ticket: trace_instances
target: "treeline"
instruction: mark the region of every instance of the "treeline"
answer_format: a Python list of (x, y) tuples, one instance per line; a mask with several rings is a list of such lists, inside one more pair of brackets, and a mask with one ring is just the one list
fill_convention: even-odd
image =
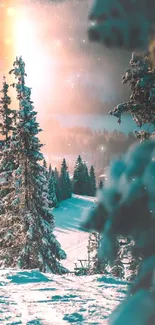
[(93, 132), (91, 129), (82, 127), (76, 127), (69, 130), (65, 134), (66, 128), (61, 134), (61, 130), (58, 135), (51, 135), (50, 141), (47, 138), (45, 151), (46, 155), (51, 163), (59, 168), (61, 163), (62, 157), (64, 156), (68, 162), (70, 171), (73, 175), (76, 156), (80, 154), (86, 162), (89, 169), (92, 164), (94, 166), (96, 173), (97, 181), (101, 174), (104, 174), (104, 169), (108, 166), (110, 162), (113, 157), (121, 157), (131, 145), (137, 141), (137, 139), (133, 133), (126, 134), (116, 131), (112, 132), (104, 131)]
[[(59, 203), (64, 200), (71, 198), (72, 193), (80, 195), (96, 196), (96, 180), (95, 171), (93, 166), (91, 166), (89, 172), (86, 163), (82, 159), (80, 155), (79, 155), (75, 164), (73, 177), (71, 180), (70, 178), (67, 164), (64, 158), (61, 165), (60, 173), (56, 167), (53, 171), (50, 163), (48, 170), (47, 168), (47, 164), (44, 159), (44, 166), (47, 172), (48, 186), (49, 199), (51, 203), (50, 207), (58, 207)], [(103, 185), (100, 183), (100, 187)]]
[[(100, 148), (103, 146), (107, 152), (112, 155), (121, 153), (126, 151), (130, 146), (132, 144), (137, 140), (133, 133), (125, 134), (116, 130), (111, 132), (105, 130), (103, 131), (94, 131), (90, 128), (84, 127), (73, 127), (69, 129), (66, 128), (60, 129), (58, 133), (49, 134), (49, 139), (46, 139), (47, 143), (47, 150), (51, 153), (57, 154), (61, 154), (65, 155), (66, 154), (75, 155), (82, 154), (82, 152), (90, 153), (95, 152), (98, 154)], [(55, 145), (50, 147), (51, 140)]]
[(90, 167), (90, 171), (88, 173), (88, 169), (86, 163), (84, 162), (83, 161), (80, 155), (79, 155), (76, 162), (74, 170), (73, 181), (73, 193), (81, 195), (95, 196), (96, 194), (96, 180), (94, 168), (93, 166)]
[(56, 167), (53, 171), (52, 168), (50, 163), (50, 165), (48, 171), (46, 161), (44, 161), (44, 166), (46, 167), (48, 182), (48, 187), (49, 199), (51, 203), (50, 205), (51, 209), (53, 207), (57, 207), (59, 203), (60, 202), (67, 199), (71, 198), (72, 194), (72, 184), (69, 176), (68, 167), (65, 159), (63, 159), (60, 172), (59, 172), (57, 168)]

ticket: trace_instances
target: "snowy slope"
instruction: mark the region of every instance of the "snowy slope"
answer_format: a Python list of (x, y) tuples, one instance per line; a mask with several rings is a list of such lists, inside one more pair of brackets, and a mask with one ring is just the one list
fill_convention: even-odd
[(94, 204), (95, 198), (82, 196), (73, 195), (72, 198), (62, 202), (59, 207), (53, 210), (53, 213), (55, 217), (55, 223), (56, 227), (55, 232), (58, 240), (67, 254), (67, 260), (62, 264), (71, 270), (75, 269), (74, 268), (74, 262), (77, 262), (78, 259), (87, 259), (87, 252), (88, 238), (89, 234), (78, 230), (81, 217), (83, 213), (87, 213)]
[(5, 325), (16, 325), (20, 324), (25, 325), (59, 325), (72, 324), (83, 325), (87, 324), (98, 325), (107, 324), (107, 318), (111, 312), (125, 296), (126, 288), (126, 284), (120, 281), (115, 280), (112, 278), (108, 278), (96, 276), (85, 276), (81, 277), (71, 276), (61, 276), (45, 274), (45, 275), (37, 271), (28, 271), (0, 270), (0, 324)]
[[(110, 277), (98, 276), (82, 276), (66, 275), (62, 276), (47, 274), (41, 274), (38, 270), (26, 271), (22, 271), (6, 269), (0, 271), (0, 324), (5, 325), (63, 325), (67, 324), (88, 325), (101, 325), (107, 324), (107, 320), (109, 315), (124, 297), (127, 289), (127, 284)], [(65, 265), (70, 269), (74, 269), (74, 263), (79, 258), (84, 259), (87, 255), (87, 248), (88, 234), (78, 230), (79, 225), (79, 221), (83, 212), (88, 212), (88, 209), (94, 205), (94, 198), (74, 196), (69, 200), (62, 202), (59, 207), (53, 211), (55, 216), (56, 226), (55, 232), (58, 239), (67, 253), (68, 257)]]

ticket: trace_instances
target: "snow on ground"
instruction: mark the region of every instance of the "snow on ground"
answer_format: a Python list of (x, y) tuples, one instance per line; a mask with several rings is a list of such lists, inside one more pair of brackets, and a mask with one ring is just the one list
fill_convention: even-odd
[(62, 276), (47, 274), (42, 274), (38, 271), (20, 271), (7, 269), (5, 270), (0, 270), (0, 324), (5, 325), (16, 325), (20, 324), (25, 325), (61, 325), (70, 324), (83, 325), (87, 324), (98, 325), (107, 324), (108, 317), (111, 312), (125, 296), (126, 290), (126, 283), (110, 278), (98, 276), (83, 276), (81, 277), (68, 275)]
[[(83, 325), (87, 324), (98, 325), (107, 324), (108, 316), (125, 296), (127, 288), (127, 283), (119, 281), (111, 277), (99, 276), (85, 276), (65, 275), (61, 276), (49, 274), (43, 274), (36, 270), (28, 271), (22, 271), (9, 269), (1, 270), (0, 271), (0, 324), (5, 325), (61, 325), (70, 324)], [(55, 233), (62, 246), (66, 251), (68, 255), (66, 266), (70, 269), (74, 269), (74, 263), (79, 258), (83, 259), (87, 257), (87, 252), (88, 234), (78, 230), (79, 225), (79, 221), (83, 212), (87, 212), (90, 207), (94, 206), (94, 198), (82, 197), (78, 196), (74, 196), (69, 200), (62, 202), (59, 207), (52, 212), (55, 214), (56, 228)]]
[(53, 213), (55, 217), (55, 223), (56, 227), (55, 232), (58, 240), (67, 254), (67, 260), (63, 262), (63, 265), (72, 271), (74, 268), (74, 262), (77, 262), (78, 259), (87, 259), (87, 250), (88, 240), (89, 234), (78, 230), (81, 217), (83, 213), (88, 213), (89, 209), (95, 205), (95, 198), (84, 196), (73, 195), (72, 198), (62, 202), (58, 208), (54, 209)]

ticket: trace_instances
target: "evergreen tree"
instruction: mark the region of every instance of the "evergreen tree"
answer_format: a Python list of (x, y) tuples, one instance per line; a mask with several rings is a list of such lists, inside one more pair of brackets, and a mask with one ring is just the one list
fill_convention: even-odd
[(100, 274), (107, 273), (106, 269), (107, 265), (106, 261), (102, 261), (102, 264), (99, 258), (99, 247), (100, 237), (99, 233), (95, 232), (91, 232), (89, 236), (87, 249), (88, 251), (88, 262), (89, 274)]
[(9, 108), (9, 107), (11, 103), (11, 99), (8, 95), (8, 92), (9, 86), (6, 81), (6, 79), (7, 78), (3, 77), (3, 86), (1, 91), (2, 95), (0, 102), (0, 134), (2, 135), (4, 144), (7, 145), (9, 144), (10, 137), (13, 130), (13, 123), (14, 111)]
[(48, 178), (52, 177), (51, 176), (53, 171), (52, 170), (51, 163), (49, 166), (48, 174)]
[(54, 174), (55, 188), (56, 197), (58, 202), (60, 202), (60, 192), (59, 177), (59, 173), (56, 167), (54, 170)]
[(122, 259), (123, 252), (120, 248), (120, 242), (119, 240), (115, 241), (117, 242), (118, 249), (117, 252), (116, 257), (114, 261), (110, 266), (110, 274), (111, 274), (115, 277), (123, 279), (125, 276), (125, 270), (124, 265), (122, 260), (123, 258)]
[(47, 163), (45, 159), (43, 159), (43, 165), (45, 173), (45, 175), (48, 182), (49, 173), (47, 167)]
[(95, 167), (91, 166), (90, 171), (89, 178), (90, 176), (90, 182), (89, 195), (91, 196), (95, 196), (96, 194), (96, 180), (94, 168)]
[(88, 171), (88, 168), (85, 162), (83, 164), (83, 190), (85, 194), (86, 195), (90, 195), (90, 188), (91, 186), (90, 179)]
[[(141, 128), (144, 124), (148, 123), (148, 124), (152, 125), (152, 133), (155, 128), (155, 71), (152, 67), (151, 63), (149, 59), (149, 56), (145, 55), (138, 55), (133, 52), (130, 62), (130, 68), (125, 71), (125, 74), (122, 79), (123, 84), (129, 84), (131, 91), (131, 95), (129, 101), (120, 104), (109, 113), (115, 116), (118, 118), (118, 122), (121, 123), (121, 118), (122, 114), (128, 112), (132, 116), (134, 121), (136, 122), (137, 126)], [(142, 140), (148, 139), (150, 137), (150, 133), (149, 133), (144, 130), (137, 132), (138, 138)]]
[(8, 92), (9, 86), (6, 82), (6, 80), (4, 76), (3, 78), (3, 87), (1, 91), (2, 95), (2, 97), (0, 101), (0, 121), (1, 119), (0, 128), (0, 134), (2, 135), (3, 139), (1, 145), (0, 154), (1, 158), (0, 163), (0, 176), (1, 180), (0, 185), (0, 214), (5, 212), (5, 207), (7, 204), (7, 196), (14, 188), (12, 177), (12, 174), (15, 169), (16, 165), (15, 152), (12, 147), (11, 144), (11, 137), (12, 133), (15, 128), (15, 115), (16, 117), (15, 111), (10, 109), (9, 107), (11, 103), (11, 99), (8, 95)]
[(43, 165), (47, 170), (47, 163), (45, 159), (43, 161)]
[(73, 179), (73, 191), (75, 194), (84, 195), (88, 195), (89, 193), (89, 178), (88, 169), (86, 165), (82, 160), (81, 156), (79, 155), (75, 164)]
[(59, 181), (60, 191), (60, 200), (64, 200), (70, 198), (71, 198), (72, 191), (71, 190), (71, 182), (69, 177), (68, 168), (67, 164), (65, 159), (63, 159), (61, 167), (60, 177)]
[(56, 194), (56, 184), (55, 180), (54, 173), (52, 170), (51, 165), (49, 167), (48, 182), (48, 197), (50, 202), (49, 206), (51, 207), (49, 208), (56, 207), (58, 206), (58, 202)]
[(19, 102), (18, 121), (14, 144), (18, 149), (19, 167), (18, 165), (19, 176), (18, 183), (15, 176), (15, 182), (17, 185), (17, 190), (12, 198), (12, 205), (18, 200), (20, 207), (18, 214), (7, 213), (1, 220), (0, 241), (1, 248), (0, 255), (1, 265), (9, 267), (13, 267), (17, 265), (25, 269), (38, 268), (43, 272), (62, 273), (66, 271), (60, 264), (59, 260), (66, 258), (66, 254), (61, 248), (53, 233), (54, 223), (54, 219), (49, 208), (48, 191), (48, 185), (44, 168), (39, 162), (44, 159), (40, 149), (42, 146), (38, 138), (38, 134), (40, 131), (39, 125), (36, 120), (37, 113), (34, 110), (33, 103), (31, 100), (31, 89), (25, 85), (25, 64), (20, 56), (13, 64), (14, 68), (9, 73), (14, 75), (17, 80), (12, 86), (16, 88), (17, 98)]
[(75, 164), (73, 179), (73, 193), (78, 194), (84, 194), (83, 191), (82, 187), (83, 183), (83, 162), (81, 156), (79, 155)]

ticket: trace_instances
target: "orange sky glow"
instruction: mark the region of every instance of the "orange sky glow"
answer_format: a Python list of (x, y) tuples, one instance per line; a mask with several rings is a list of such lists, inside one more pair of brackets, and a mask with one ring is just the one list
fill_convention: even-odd
[(0, 67), (1, 77), (3, 74), (7, 75), (8, 71), (12, 68), (12, 64), (16, 56), (22, 55), (23, 58), (26, 64), (27, 80), (28, 86), (32, 87), (32, 94), (35, 104), (38, 108), (39, 113), (44, 115), (45, 111), (41, 107), (42, 103), (47, 109), (51, 95), (50, 90), (53, 90), (54, 86), (54, 80), (56, 77), (56, 61), (61, 54), (61, 59), (65, 55), (61, 41), (57, 39), (48, 38), (51, 33), (51, 29), (49, 23), (50, 13), (39, 5), (22, 6), (17, 4), (16, 1), (9, 0), (5, 0), (5, 4), (1, 5), (0, 12), (0, 32), (1, 54), (1, 62)]
[[(41, 134), (41, 139), (47, 144), (47, 138), (51, 130), (51, 125), (49, 121), (49, 116), (52, 112), (52, 108), (56, 106), (62, 105), (62, 101), (65, 95), (61, 96), (60, 93), (60, 89), (62, 89), (61, 80), (64, 82), (65, 76), (64, 62), (72, 61), (71, 55), (66, 50), (62, 41), (59, 36), (63, 36), (62, 29), (60, 30), (57, 16), (54, 14), (53, 7), (48, 7), (48, 9), (42, 5), (36, 4), (22, 5), (15, 0), (6, 0), (0, 4), (0, 46), (1, 50), (0, 57), (0, 75), (1, 81), (4, 74), (7, 78), (7, 80), (10, 84), (12, 76), (7, 73), (11, 68), (16, 56), (22, 56), (26, 64), (27, 81), (26, 82), (29, 87), (32, 87), (32, 98), (36, 109), (38, 113), (38, 119), (45, 132)], [(10, 88), (10, 92), (12, 100), (12, 106), (17, 105), (15, 98), (15, 91)]]
[[(90, 2), (82, 1), (67, 1), (59, 5), (53, 4), (44, 5), (44, 1), (40, 4), (27, 0), (1, 0), (0, 5), (0, 84), (1, 86), (2, 76), (6, 76), (8, 83), (12, 82), (12, 77), (8, 74), (16, 57), (21, 55), (26, 64), (26, 70), (27, 76), (26, 85), (32, 88), (32, 99), (34, 102), (35, 109), (38, 113), (38, 120), (42, 129), (45, 131), (41, 133), (41, 141), (46, 144), (45, 150), (50, 151), (52, 146), (57, 146), (51, 142), (51, 133), (59, 133), (61, 127), (60, 123), (53, 114), (63, 114), (67, 121), (67, 114), (92, 114), (108, 112), (113, 107), (104, 106), (104, 103), (113, 101), (119, 93), (119, 86), (122, 92), (121, 78), (120, 77), (124, 68), (122, 64), (120, 71), (120, 61), (122, 62), (120, 55), (113, 56), (113, 53), (103, 48), (103, 46), (90, 43), (87, 37), (88, 20), (87, 20)], [(15, 96), (16, 98), (15, 90), (10, 88), (10, 93), (12, 100), (12, 107), (16, 108)]]

